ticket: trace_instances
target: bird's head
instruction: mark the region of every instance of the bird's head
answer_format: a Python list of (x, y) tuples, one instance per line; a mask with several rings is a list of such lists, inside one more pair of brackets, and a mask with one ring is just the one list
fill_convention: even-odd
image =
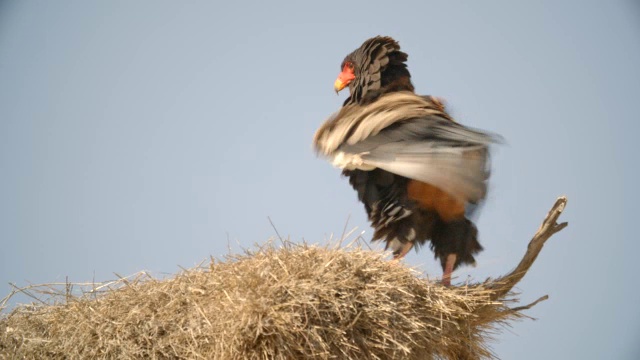
[(347, 55), (340, 66), (341, 72), (333, 85), (336, 93), (348, 86), (350, 91), (350, 96), (344, 103), (360, 103), (375, 93), (379, 95), (384, 88), (404, 77), (405, 88), (397, 88), (392, 90), (406, 90), (413, 91), (413, 87), (410, 82), (410, 75), (406, 67), (407, 54), (400, 51), (399, 43), (390, 37), (378, 36), (367, 40), (357, 49)]

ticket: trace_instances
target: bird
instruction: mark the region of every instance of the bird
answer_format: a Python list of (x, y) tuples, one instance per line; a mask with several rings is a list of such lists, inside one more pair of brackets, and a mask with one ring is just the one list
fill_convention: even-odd
[(348, 87), (350, 94), (341, 107), (320, 126), (313, 137), (313, 145), (317, 153), (328, 158), (334, 166), (340, 168), (364, 206), (374, 231), (372, 241), (384, 241), (396, 261), (402, 258), (413, 248), (418, 248), (428, 242), (443, 269), (442, 284), (447, 287), (451, 285), (452, 272), (462, 265), (475, 265), (475, 256), (484, 249), (478, 239), (478, 230), (472, 219), (486, 196), (490, 174), (489, 155), (490, 145), (502, 141), (499, 135), (467, 127), (455, 121), (445, 109), (445, 103), (440, 97), (416, 95), (407, 64), (408, 55), (401, 50), (398, 42), (389, 36), (377, 36), (367, 40), (358, 48), (346, 56), (340, 66), (340, 73), (334, 84), (336, 93)]

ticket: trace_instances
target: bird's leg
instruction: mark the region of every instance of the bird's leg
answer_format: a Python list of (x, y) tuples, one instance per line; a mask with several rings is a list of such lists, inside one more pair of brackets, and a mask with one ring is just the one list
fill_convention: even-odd
[(393, 258), (394, 260), (398, 260), (404, 257), (412, 248), (414, 244), (413, 242), (409, 241), (402, 245), (403, 246), (399, 249), (400, 251), (396, 253), (394, 253)]
[(455, 263), (458, 256), (454, 253), (452, 254), (447, 255), (442, 281), (443, 285), (447, 286), (447, 287), (451, 285), (451, 277)]

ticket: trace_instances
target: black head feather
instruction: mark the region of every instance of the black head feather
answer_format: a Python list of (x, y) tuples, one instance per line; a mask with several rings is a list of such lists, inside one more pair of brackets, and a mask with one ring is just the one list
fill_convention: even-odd
[(407, 61), (408, 55), (400, 50), (399, 43), (390, 37), (378, 36), (367, 40), (357, 49), (345, 57), (341, 65), (341, 70), (347, 62), (353, 64), (354, 68), (355, 79), (349, 84), (350, 96), (343, 104), (365, 104), (373, 101), (385, 93), (395, 91), (414, 91), (410, 78), (410, 74), (405, 63)]

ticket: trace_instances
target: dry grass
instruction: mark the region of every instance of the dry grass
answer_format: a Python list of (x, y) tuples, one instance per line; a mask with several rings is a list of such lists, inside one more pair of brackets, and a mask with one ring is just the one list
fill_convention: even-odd
[(74, 297), (71, 284), (47, 284), (18, 289), (0, 302), (0, 312), (11, 296), (21, 292), (39, 301), (30, 305), (20, 305), (7, 314), (0, 313), (0, 358), (18, 358), (35, 359), (49, 358), (254, 359), (433, 359), (477, 359), (494, 357), (487, 344), (493, 334), (509, 322), (525, 316), (521, 313), (546, 297), (526, 306), (510, 308), (506, 304), (514, 300), (511, 291), (531, 267), (547, 240), (568, 225), (556, 222), (567, 204), (567, 197), (559, 197), (527, 247), (526, 253), (514, 270), (496, 280), (459, 287), (447, 288), (423, 278), (416, 272), (400, 263), (387, 261), (382, 253), (361, 249), (358, 243), (342, 247), (322, 247), (284, 242), (279, 248), (270, 243), (255, 251), (184, 271), (170, 278), (158, 280), (145, 273), (103, 284), (74, 284), (82, 290)]
[[(448, 288), (420, 277), (416, 272), (400, 263), (390, 262), (383, 254), (353, 245), (342, 248), (319, 247), (305, 244), (297, 245), (287, 243), (281, 246), (267, 245), (255, 251), (184, 271), (168, 279), (157, 280), (144, 273), (109, 284), (85, 286), (81, 295), (71, 297), (69, 287), (60, 283), (59, 304), (35, 304), (19, 306), (0, 318), (0, 358), (155, 358), (212, 359), (293, 359), (308, 358), (323, 359), (350, 358), (367, 359), (492, 358), (487, 342), (498, 327), (523, 315), (505, 306), (505, 299), (493, 300), (489, 289), (481, 284)], [(51, 292), (56, 286), (49, 285), (30, 289)]]

